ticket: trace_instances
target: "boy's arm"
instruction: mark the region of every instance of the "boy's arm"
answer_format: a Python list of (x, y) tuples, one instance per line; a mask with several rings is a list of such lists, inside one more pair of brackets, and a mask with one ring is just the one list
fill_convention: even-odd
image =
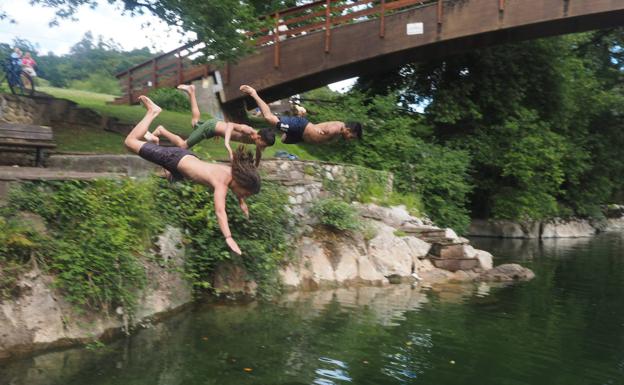
[(230, 122), (226, 122), (226, 128), (224, 138), (224, 144), (227, 150), (228, 150), (230, 161), (234, 160), (233, 159), (233, 152), (230, 145), (230, 140), (232, 132), (234, 128), (234, 124)]
[(255, 167), (258, 167), (261, 159), (262, 153), (262, 151), (265, 149), (258, 146), (256, 146), (256, 152), (255, 163)]
[(214, 199), (215, 211), (218, 223), (221, 231), (225, 238), (226, 243), (231, 250), (240, 255), (243, 254), (237, 244), (232, 237), (228, 222), (227, 214), (225, 210), (225, 204), (227, 192), (227, 187), (223, 186), (215, 187), (214, 194)]

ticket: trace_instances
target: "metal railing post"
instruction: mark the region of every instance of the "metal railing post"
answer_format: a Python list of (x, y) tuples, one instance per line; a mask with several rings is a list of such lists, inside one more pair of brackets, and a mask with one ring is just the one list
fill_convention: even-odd
[(325, 14), (326, 18), (325, 23), (325, 53), (329, 53), (330, 52), (331, 36), (331, 14), (330, 10), (331, 4), (331, 0), (326, 0), (326, 10)]
[(177, 59), (178, 57), (177, 64), (177, 70), (178, 80), (178, 84), (182, 84), (183, 82), (183, 75), (182, 73), (183, 69), (183, 65), (181, 53), (181, 51), (180, 49), (177, 53)]
[(129, 70), (128, 73), (128, 83), (127, 88), (128, 100), (128, 104), (131, 105), (132, 103), (132, 70)]
[(275, 68), (279, 68), (280, 64), (280, 45), (279, 26), (280, 20), (279, 16), (279, 12), (275, 12), (275, 20), (274, 41), (274, 66)]
[(158, 77), (157, 71), (158, 71), (157, 61), (155, 58), (152, 62), (152, 87), (157, 89)]
[(439, 26), (442, 25), (443, 11), (443, 0), (438, 0), (437, 7), (437, 22)]
[(381, 4), (380, 21), (380, 30), (379, 34), (380, 38), (383, 38), (385, 35), (385, 0), (381, 0)]

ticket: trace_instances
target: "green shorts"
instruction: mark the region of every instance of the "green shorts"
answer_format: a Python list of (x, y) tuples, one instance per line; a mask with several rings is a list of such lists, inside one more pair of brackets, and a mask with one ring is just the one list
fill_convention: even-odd
[(203, 140), (211, 138), (216, 135), (216, 126), (219, 121), (215, 119), (211, 119), (205, 122), (198, 121), (195, 126), (193, 132), (189, 136), (186, 141), (187, 145), (189, 149)]

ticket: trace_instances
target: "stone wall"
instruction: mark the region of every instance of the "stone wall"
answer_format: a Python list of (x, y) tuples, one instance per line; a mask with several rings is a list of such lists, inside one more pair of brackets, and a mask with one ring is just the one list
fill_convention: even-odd
[[(373, 192), (387, 194), (392, 191), (392, 174), (332, 163), (282, 160), (266, 160), (261, 163), (264, 178), (280, 184), (289, 192), (289, 207), (295, 218), (292, 224), (292, 259), (278, 271), (285, 288), (308, 290), (329, 287), (369, 285), (385, 285), (407, 281), (431, 284), (440, 281), (514, 280), (531, 278), (533, 273), (516, 265), (510, 267), (503, 265), (493, 269), (493, 256), (484, 251), (474, 249), (466, 239), (457, 236), (453, 230), (436, 228), (425, 218), (412, 217), (403, 206), (389, 208), (355, 202), (358, 197)], [(128, 309), (111, 309), (107, 312), (81, 314), (58, 293), (52, 283), (53, 278), (35, 269), (20, 279), (20, 297), (0, 304), (0, 359), (44, 349), (83, 343), (115, 334), (130, 328), (130, 324), (143, 325), (192, 301), (192, 289), (181, 273), (185, 257), (190, 258), (181, 247), (181, 231), (169, 226), (154, 247), (154, 257), (144, 260), (149, 286), (139, 294), (140, 300), (132, 318), (128, 317)], [(135, 156), (104, 157), (98, 156), (64, 156), (51, 159), (64, 174), (81, 171), (113, 172), (128, 176), (144, 176), (155, 170), (153, 165)], [(335, 231), (318, 224), (313, 216), (308, 214), (314, 202), (331, 195), (352, 203), (359, 213), (364, 226), (362, 231), (348, 232)], [(225, 262), (216, 268), (212, 284), (216, 292), (254, 294), (257, 286), (242, 266)]]
[[(307, 212), (313, 203), (319, 199), (332, 196), (352, 202), (372, 188), (378, 194), (388, 194), (392, 192), (393, 180), (392, 173), (368, 169), (362, 167), (325, 162), (277, 159), (263, 159), (259, 166), (264, 180), (269, 180), (281, 185), (288, 191), (290, 208), (298, 220), (306, 222), (308, 217)], [(48, 161), (49, 168), (85, 172), (93, 172), (122, 173), (132, 177), (142, 177), (158, 171), (159, 167), (134, 155), (52, 155)]]
[(378, 171), (355, 166), (313, 161), (297, 161), (268, 159), (261, 162), (261, 171), (267, 179), (280, 184), (288, 190), (290, 208), (300, 223), (309, 224), (315, 222), (308, 214), (310, 207), (319, 199), (331, 197), (343, 199), (349, 202), (354, 201), (369, 190), (381, 189), (382, 193), (388, 194), (392, 192), (393, 184), (393, 177), (391, 173), (383, 171)]

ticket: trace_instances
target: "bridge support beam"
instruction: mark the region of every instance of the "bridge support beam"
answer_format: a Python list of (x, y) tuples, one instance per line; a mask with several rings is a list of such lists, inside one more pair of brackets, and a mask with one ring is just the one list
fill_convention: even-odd
[(225, 119), (228, 121), (240, 123), (248, 123), (247, 110), (243, 99), (239, 99), (223, 105), (222, 104), (222, 108)]
[(219, 89), (217, 84), (212, 76), (210, 76), (191, 82), (195, 87), (198, 105), (202, 113), (207, 113), (218, 119), (223, 119), (225, 116), (217, 93)]

